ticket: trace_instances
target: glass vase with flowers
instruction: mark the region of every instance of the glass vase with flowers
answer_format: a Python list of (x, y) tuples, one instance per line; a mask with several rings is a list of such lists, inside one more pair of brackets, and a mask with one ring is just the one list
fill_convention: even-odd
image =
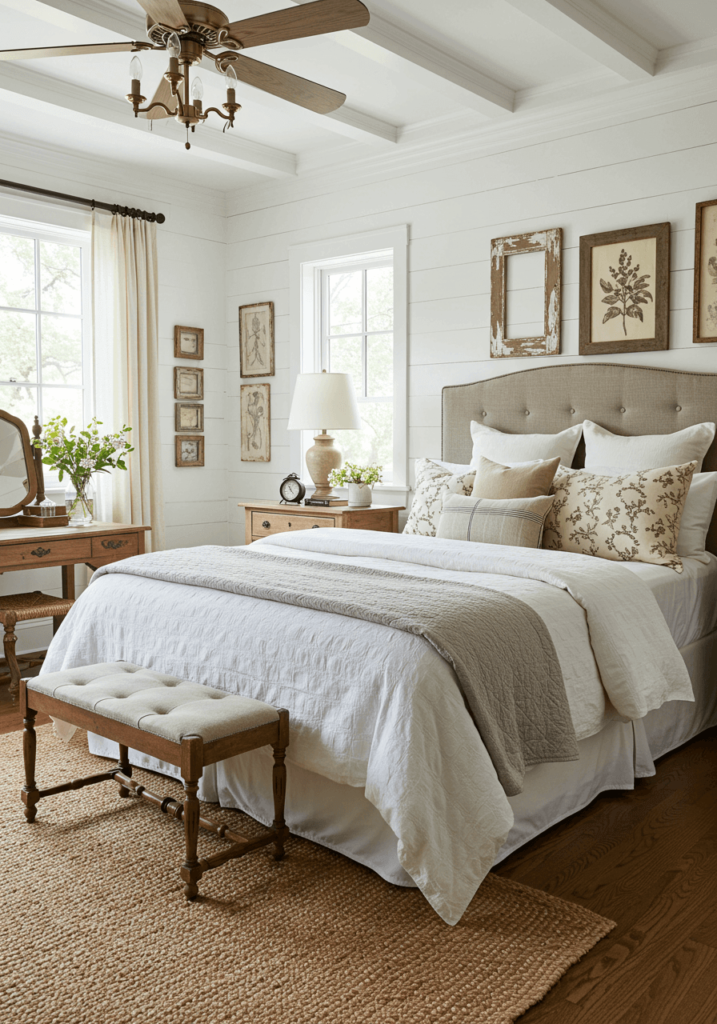
[(43, 440), (34, 439), (32, 444), (44, 449), (43, 464), (58, 472), (60, 483), (66, 476), (69, 481), (66, 490), (66, 508), (71, 526), (82, 527), (91, 525), (93, 518), (93, 498), (91, 484), (93, 473), (106, 473), (115, 468), (126, 470), (126, 456), (134, 450), (126, 437), (132, 429), (125, 425), (116, 433), (101, 435), (98, 428), (103, 424), (94, 417), (85, 429), (77, 431), (74, 426), (67, 428), (67, 419), (56, 415), (46, 425)]

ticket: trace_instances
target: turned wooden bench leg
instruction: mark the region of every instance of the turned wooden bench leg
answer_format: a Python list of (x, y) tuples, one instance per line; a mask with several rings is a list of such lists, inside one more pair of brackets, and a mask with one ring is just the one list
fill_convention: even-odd
[(197, 735), (182, 738), (181, 749), (181, 767), (185, 796), (183, 814), (185, 837), (185, 860), (180, 873), (185, 883), (184, 893), (188, 901), (198, 896), (198, 883), (203, 873), (197, 855), (197, 848), (200, 814), (199, 802), (197, 798), (198, 783), (203, 771), (203, 739)]
[(25, 699), (24, 716), (23, 748), (25, 777), (25, 784), (21, 793), (22, 800), (25, 805), (24, 813), (28, 823), (34, 823), (36, 815), (36, 804), (41, 796), (35, 782), (36, 754), (36, 734), (34, 726), (37, 711), (26, 706)]
[(16, 645), (17, 637), (14, 630), (17, 619), (14, 613), (8, 612), (5, 616), (3, 644), (4, 642), (4, 655), (8, 668), (10, 677), (9, 692), (10, 696), (15, 700), (18, 694), (21, 674), (16, 656)]
[[(129, 760), (128, 751), (128, 747), (121, 744), (119, 744), (118, 770), (122, 772), (127, 778), (131, 778), (132, 772), (132, 768)], [(130, 789), (120, 782), (118, 782), (120, 798), (126, 798), (130, 796)]]
[(284, 816), (286, 787), (286, 775), (285, 758), (286, 748), (288, 744), (289, 718), (287, 710), (281, 709), (279, 713), (279, 738), (278, 743), (272, 745), (274, 758), (273, 775), (274, 818), (273, 827), (279, 833), (273, 845), (273, 855), (275, 860), (281, 860), (284, 856), (285, 820)]

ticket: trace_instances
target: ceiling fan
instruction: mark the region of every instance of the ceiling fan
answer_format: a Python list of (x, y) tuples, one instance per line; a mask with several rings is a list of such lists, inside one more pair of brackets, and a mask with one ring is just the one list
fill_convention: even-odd
[[(147, 15), (147, 41), (89, 44), (0, 51), (0, 60), (23, 60), (35, 58), (128, 51), (166, 51), (169, 55), (169, 66), (150, 104), (142, 108), (147, 99), (141, 95), (142, 66), (137, 56), (130, 63), (131, 91), (126, 98), (132, 104), (135, 115), (151, 119), (173, 117), (192, 131), (213, 112), (225, 121), (225, 128), (233, 126), (235, 113), (242, 108), (236, 101), (236, 85), (239, 81), (324, 115), (340, 107), (347, 98), (344, 94), (243, 55), (240, 51), (251, 47), (360, 27), (369, 23), (370, 13), (360, 0), (320, 0), (231, 23), (220, 9), (198, 0), (137, 0)], [(199, 78), (190, 83), (189, 69), (207, 56), (219, 71), (227, 76), (227, 102), (221, 105), (225, 113), (215, 107), (203, 110), (203, 86)]]

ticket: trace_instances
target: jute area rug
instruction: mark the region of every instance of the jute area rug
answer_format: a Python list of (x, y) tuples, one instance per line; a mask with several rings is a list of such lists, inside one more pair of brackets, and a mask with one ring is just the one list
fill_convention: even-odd
[[(418, 891), (390, 885), (366, 868), (309, 841), (292, 837), (285, 862), (276, 864), (267, 849), (209, 872), (200, 882), (200, 899), (187, 905), (178, 871), (183, 859), (183, 827), (136, 798), (121, 800), (112, 781), (41, 800), (35, 825), (26, 824), (18, 794), (22, 783), (22, 733), (0, 736), (0, 809), (3, 879), (0, 919), (0, 1019), (3, 1024), (218, 1024), (243, 1022), (277, 1024), (509, 1024), (543, 996), (565, 971), (615, 926), (586, 909), (490, 874), (457, 927), (444, 925)], [(84, 733), (65, 746), (47, 726), (38, 729), (38, 784), (41, 788), (97, 771), (102, 762), (88, 753)], [(255, 827), (250, 817), (211, 806), (202, 810), (250, 835)], [(178, 795), (180, 785), (135, 769), (135, 776), (156, 793)], [(224, 842), (200, 831), (200, 855), (220, 849)]]

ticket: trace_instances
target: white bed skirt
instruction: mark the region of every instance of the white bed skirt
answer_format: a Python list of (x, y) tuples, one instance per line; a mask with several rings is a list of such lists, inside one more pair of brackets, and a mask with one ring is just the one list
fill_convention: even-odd
[[(579, 743), (579, 761), (539, 765), (526, 774), (524, 792), (510, 799), (516, 821), (496, 860), (496, 864), (542, 832), (587, 806), (601, 791), (634, 789), (635, 779), (655, 775), (654, 760), (717, 723), (717, 631), (681, 649), (695, 692), (695, 703), (669, 702), (635, 723), (611, 723), (599, 733)], [(414, 887), (415, 883), (399, 864), (396, 837), (361, 789), (343, 785), (293, 765), (287, 779), (286, 817), (292, 832), (335, 850), (367, 866), (391, 883)], [(207, 768), (201, 782), (199, 798), (243, 810), (264, 824), (272, 823), (271, 752), (262, 748)], [(129, 752), (132, 764), (177, 776), (177, 768), (135, 751)], [(117, 745), (95, 735), (89, 735), (90, 752), (108, 757), (118, 757)]]

